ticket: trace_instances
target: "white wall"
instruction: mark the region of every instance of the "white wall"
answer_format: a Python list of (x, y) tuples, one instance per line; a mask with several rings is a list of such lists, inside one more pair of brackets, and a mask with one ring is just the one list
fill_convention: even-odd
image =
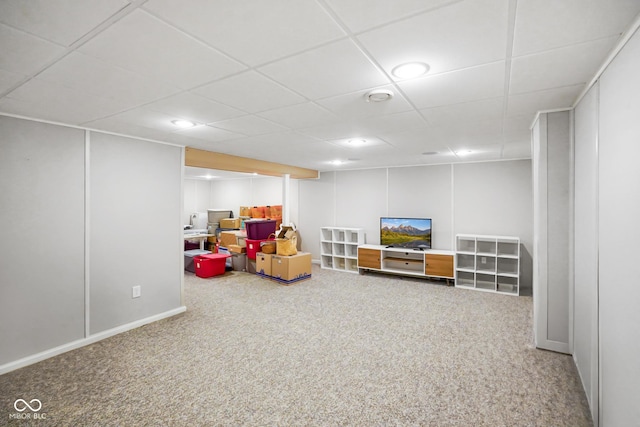
[(84, 234), (85, 227), (84, 204), (85, 197), (84, 176), (84, 132), (80, 130), (0, 116), (0, 366), (16, 360), (83, 338), (85, 334), (84, 313), (85, 302), (84, 295)]
[(574, 337), (573, 356), (590, 404), (593, 419), (598, 420), (598, 264), (597, 186), (598, 150), (598, 95), (599, 85), (596, 84), (587, 94), (575, 110), (574, 139), (574, 192), (575, 196), (574, 209), (575, 213), (574, 222)]
[[(133, 139), (91, 132), (90, 145), (90, 233), (89, 237), (90, 275), (90, 332), (94, 334), (181, 306), (181, 286), (183, 273), (181, 266), (182, 249), (181, 210), (182, 206), (181, 193), (182, 165), (181, 148)], [(141, 298), (131, 299), (132, 286), (141, 286)]]
[[(181, 312), (182, 270), (182, 192), (183, 148), (22, 119), (0, 116), (0, 292), (0, 374), (157, 319)], [(142, 296), (134, 300), (131, 293), (133, 285), (142, 286)]]
[[(470, 233), (517, 236), (521, 237), (524, 257), (531, 253), (532, 231), (532, 209), (531, 164), (529, 160), (465, 164), (386, 168), (322, 173), (319, 180), (301, 180), (300, 185), (300, 232), (305, 236), (302, 250), (311, 252), (314, 259), (320, 259), (319, 229), (323, 226), (359, 227), (365, 229), (367, 243), (379, 244), (379, 217), (389, 215), (433, 218), (434, 249), (453, 249), (454, 236), (458, 233)], [(524, 288), (531, 288), (531, 262), (529, 256), (523, 267), (521, 282)]]
[(640, 259), (640, 227), (638, 223), (640, 216), (640, 104), (640, 34), (636, 33), (601, 76), (599, 97), (598, 190), (599, 289), (601, 417), (601, 426), (640, 426), (640, 362), (640, 292), (638, 263)]
[(190, 224), (190, 214), (197, 212), (205, 212), (210, 208), (211, 190), (211, 182), (206, 180), (194, 179), (184, 179), (184, 195), (183, 218), (183, 224)]

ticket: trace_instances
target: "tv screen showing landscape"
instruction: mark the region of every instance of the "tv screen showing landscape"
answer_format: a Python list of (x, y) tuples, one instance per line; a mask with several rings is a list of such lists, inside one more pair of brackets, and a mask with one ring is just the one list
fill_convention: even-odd
[(380, 220), (380, 244), (384, 246), (431, 249), (431, 238), (432, 234), (430, 218), (400, 218), (382, 217)]

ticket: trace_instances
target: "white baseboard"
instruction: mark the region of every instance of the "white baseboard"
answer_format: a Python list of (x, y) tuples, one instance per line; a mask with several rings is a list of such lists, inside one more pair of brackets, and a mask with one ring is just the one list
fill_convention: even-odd
[(61, 354), (105, 339), (130, 330), (185, 312), (187, 307), (181, 305), (180, 307), (152, 316), (110, 329), (63, 345), (10, 362), (0, 366), (0, 375), (41, 361)]

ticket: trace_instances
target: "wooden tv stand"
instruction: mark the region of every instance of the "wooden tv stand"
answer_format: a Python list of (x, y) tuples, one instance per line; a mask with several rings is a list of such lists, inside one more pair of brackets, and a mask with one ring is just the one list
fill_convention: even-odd
[(454, 262), (455, 252), (451, 251), (430, 249), (422, 250), (416, 250), (409, 248), (397, 248), (367, 244), (358, 246), (358, 269), (361, 274), (366, 271), (372, 271), (416, 277), (446, 279), (448, 285), (455, 280), (454, 269)]

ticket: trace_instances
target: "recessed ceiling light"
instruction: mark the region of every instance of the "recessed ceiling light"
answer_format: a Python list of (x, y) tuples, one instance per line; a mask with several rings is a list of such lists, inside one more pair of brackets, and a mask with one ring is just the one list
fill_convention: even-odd
[(209, 174), (206, 175), (202, 176), (202, 178), (208, 179), (212, 179), (217, 177)]
[(178, 127), (183, 128), (188, 128), (196, 126), (196, 123), (186, 120), (178, 119), (176, 120), (172, 120), (171, 123)]
[(390, 100), (394, 95), (392, 91), (384, 89), (376, 89), (378, 90), (373, 90), (365, 94), (365, 100), (368, 102), (381, 102)]
[(354, 146), (353, 147), (366, 145), (369, 142), (365, 139), (361, 138), (355, 138), (347, 140), (347, 144), (350, 146)]
[(392, 69), (392, 74), (396, 77), (400, 79), (408, 79), (417, 77), (425, 74), (429, 71), (430, 67), (426, 64), (421, 62), (412, 62), (408, 63), (405, 63), (397, 66)]
[(465, 156), (473, 153), (473, 151), (468, 149), (464, 149), (466, 150), (460, 150), (455, 152), (456, 155), (461, 156)]
[(343, 161), (341, 160), (333, 160), (329, 162), (333, 165), (337, 165), (335, 166), (343, 164)]

